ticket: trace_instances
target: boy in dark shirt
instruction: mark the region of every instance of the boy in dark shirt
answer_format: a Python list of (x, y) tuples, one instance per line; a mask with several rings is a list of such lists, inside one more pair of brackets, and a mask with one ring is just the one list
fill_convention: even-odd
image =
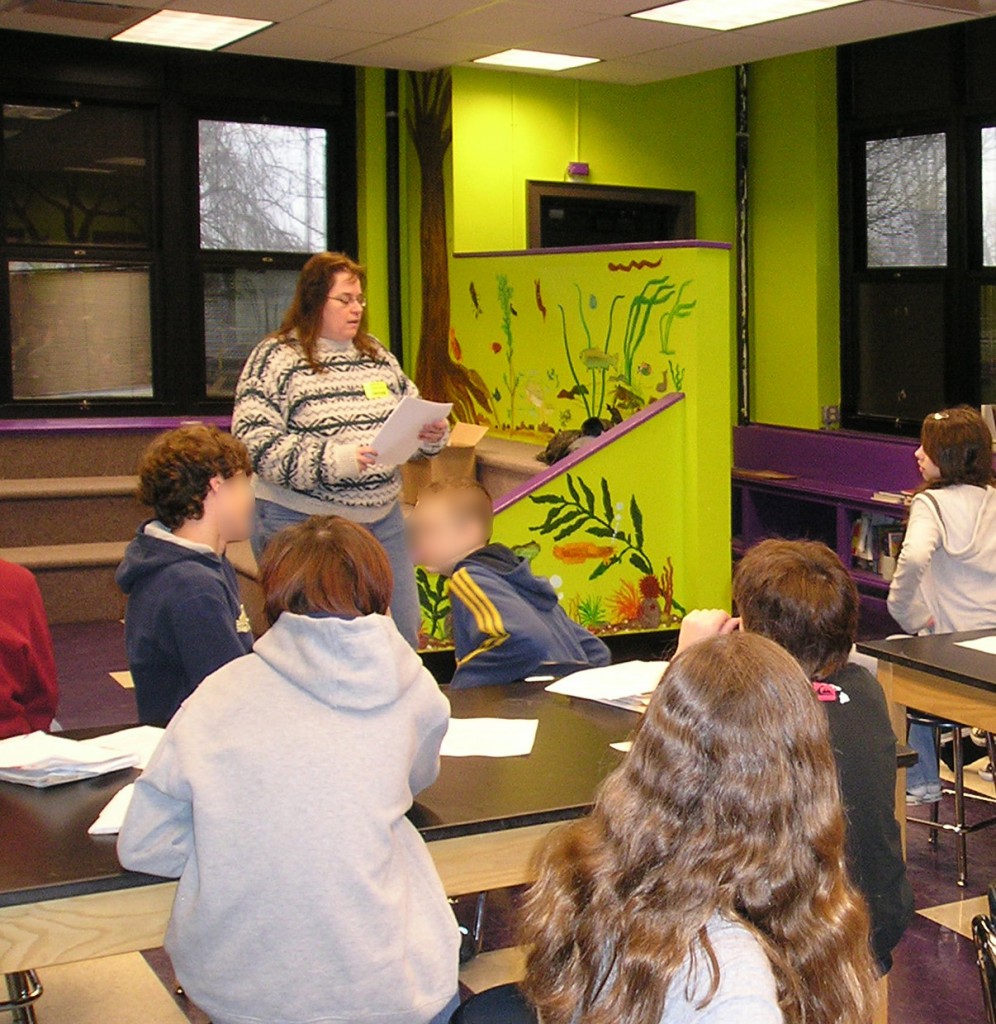
[(558, 603), (556, 594), (547, 579), (534, 576), (527, 561), (502, 544), (490, 543), (493, 523), (492, 501), (486, 490), (474, 480), (440, 482), (423, 489), (409, 523), (414, 562), (450, 578), (449, 586), (457, 667), (451, 686), (458, 688), (513, 682), (533, 674), (544, 663), (569, 663), (579, 667), (607, 665), (612, 660), (605, 644), (567, 616)]
[(116, 573), (117, 583), (128, 597), (125, 625), (126, 646), (140, 722), (164, 727), (182, 703), (205, 677), (228, 662), (251, 651), (253, 639), (248, 617), (241, 603), (235, 571), (223, 553), (229, 543), (246, 539), (252, 534), (254, 499), (250, 478), (253, 469), (243, 443), (211, 426), (196, 424), (170, 431), (153, 441), (140, 462), (139, 500), (152, 507), (157, 518), (141, 525)]
[[(821, 542), (766, 539), (748, 551), (736, 568), (733, 587), (733, 602), (741, 617), (739, 628), (766, 636), (790, 652), (811, 679), (815, 695), (826, 711), (847, 822), (846, 848), (850, 875), (868, 903), (873, 925), (872, 947), (883, 974), (892, 966), (892, 953), (913, 914), (913, 894), (907, 878), (899, 825), (895, 819), (896, 743), (881, 685), (864, 667), (848, 661), (857, 631), (859, 602), (856, 587), (835, 553)], [(702, 637), (736, 628), (738, 623), (724, 612), (693, 612), (684, 621), (678, 649)]]

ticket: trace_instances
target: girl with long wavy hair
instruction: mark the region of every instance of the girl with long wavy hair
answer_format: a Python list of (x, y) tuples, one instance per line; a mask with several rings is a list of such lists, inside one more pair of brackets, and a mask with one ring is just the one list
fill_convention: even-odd
[[(232, 432), (247, 445), (253, 464), (257, 499), (254, 549), (258, 558), (273, 534), (312, 515), (339, 515), (367, 527), (383, 545), (391, 561), (395, 584), (392, 614), (404, 638), (417, 649), (420, 617), (414, 571), (406, 546), (403, 519), (399, 504), (400, 476), (397, 466), (381, 463), (370, 442), (404, 396), (417, 396), (419, 391), (390, 353), (366, 329), (365, 270), (345, 254), (326, 252), (313, 255), (301, 270), (293, 299), (277, 331), (259, 343), (249, 355), (236, 388)], [(445, 420), (426, 426), (420, 434), (420, 457), (436, 454), (446, 443), (448, 428)]]
[[(665, 672), (624, 761), (603, 783), (590, 816), (555, 832), (541, 855), (538, 880), (527, 895), (522, 932), (529, 951), (522, 993), (543, 1024), (866, 1024), (871, 1019), (877, 976), (870, 951), (868, 911), (847, 877), (844, 858), (844, 822), (826, 720), (796, 660), (761, 636), (736, 633), (703, 640), (677, 655)], [(513, 1020), (515, 1013), (497, 1013), (498, 989), (485, 994), (478, 1014), (470, 1001), (454, 1021)], [(519, 993), (505, 992), (508, 1006), (522, 1005)]]

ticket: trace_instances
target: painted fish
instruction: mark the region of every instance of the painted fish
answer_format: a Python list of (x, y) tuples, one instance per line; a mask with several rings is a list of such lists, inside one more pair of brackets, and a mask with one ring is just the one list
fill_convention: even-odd
[(592, 347), (581, 350), (580, 354), (580, 359), (589, 370), (606, 370), (615, 368), (618, 362), (618, 354), (610, 354), (600, 349)]
[(588, 305), (593, 310), (597, 308), (598, 302), (597, 297), (593, 293), (589, 295)]
[(540, 279), (534, 279), (535, 299), (537, 307), (541, 314), (544, 321), (545, 322), (547, 310), (543, 302)]
[(502, 396), (500, 391), (496, 387), (492, 393), (492, 397), (496, 402), (500, 401)]
[(475, 313), (475, 319), (481, 315), (483, 311), (479, 303), (478, 295), (474, 283), (470, 281), (469, 289), (470, 295)]
[(531, 380), (526, 383), (525, 390), (526, 396), (532, 405), (538, 409), (544, 408), (544, 392), (541, 384), (534, 380)]
[(514, 554), (528, 561), (532, 561), (541, 551), (541, 547), (539, 543), (535, 541), (528, 541), (530, 542), (518, 545), (514, 545), (510, 548)]
[(557, 396), (560, 399), (573, 399), (576, 397), (589, 394), (586, 385), (577, 384), (570, 389), (561, 389)]
[(491, 346), (493, 353), (497, 354), (502, 351), (502, 347), (501, 343), (497, 342), (493, 342)]
[(650, 364), (646, 362), (641, 362), (637, 368), (637, 372), (643, 376), (648, 376), (652, 373), (652, 368)]
[(623, 409), (629, 408), (635, 410), (643, 407), (643, 401), (639, 395), (632, 390), (621, 385), (617, 385), (614, 395), (614, 401), (616, 405)]
[(598, 545), (588, 541), (579, 541), (553, 546), (553, 556), (566, 564), (581, 564), (590, 560), (597, 560), (608, 563), (616, 553), (614, 548), (610, 545)]
[(509, 310), (512, 316), (518, 316), (517, 310), (515, 308), (510, 301), (509, 306)]
[(451, 326), (449, 333), (451, 351), (454, 359), (458, 361), (462, 361), (462, 350), (459, 342), (456, 336), (455, 329)]

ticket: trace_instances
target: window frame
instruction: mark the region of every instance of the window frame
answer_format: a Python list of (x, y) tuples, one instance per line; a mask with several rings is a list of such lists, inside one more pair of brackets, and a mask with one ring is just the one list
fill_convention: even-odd
[[(239, 267), (299, 270), (310, 253), (248, 253), (200, 249), (199, 220), (198, 121), (204, 119), (286, 124), (322, 128), (327, 132), (326, 163), (327, 238), (329, 247), (357, 253), (356, 90), (355, 69), (346, 66), (229, 54), (198, 53), (0, 30), (0, 59), (0, 88), (0, 103), (51, 104), (76, 101), (151, 109), (151, 249), (96, 246), (87, 249), (87, 261), (150, 264), (153, 398), (95, 398), (84, 400), (14, 399), (7, 261), (72, 257), (73, 247), (28, 246), (0, 241), (0, 417), (22, 419), (42, 417), (212, 415), (231, 413), (232, 399), (206, 395), (203, 270)], [(299, 99), (301, 95), (326, 97), (321, 101)]]

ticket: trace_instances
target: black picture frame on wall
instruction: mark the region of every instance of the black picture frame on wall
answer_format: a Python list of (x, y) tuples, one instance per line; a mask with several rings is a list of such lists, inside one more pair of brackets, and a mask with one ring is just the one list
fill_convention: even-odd
[(529, 180), (527, 184), (527, 244), (529, 249), (539, 249), (685, 240), (696, 238), (695, 209), (695, 193), (691, 191)]

